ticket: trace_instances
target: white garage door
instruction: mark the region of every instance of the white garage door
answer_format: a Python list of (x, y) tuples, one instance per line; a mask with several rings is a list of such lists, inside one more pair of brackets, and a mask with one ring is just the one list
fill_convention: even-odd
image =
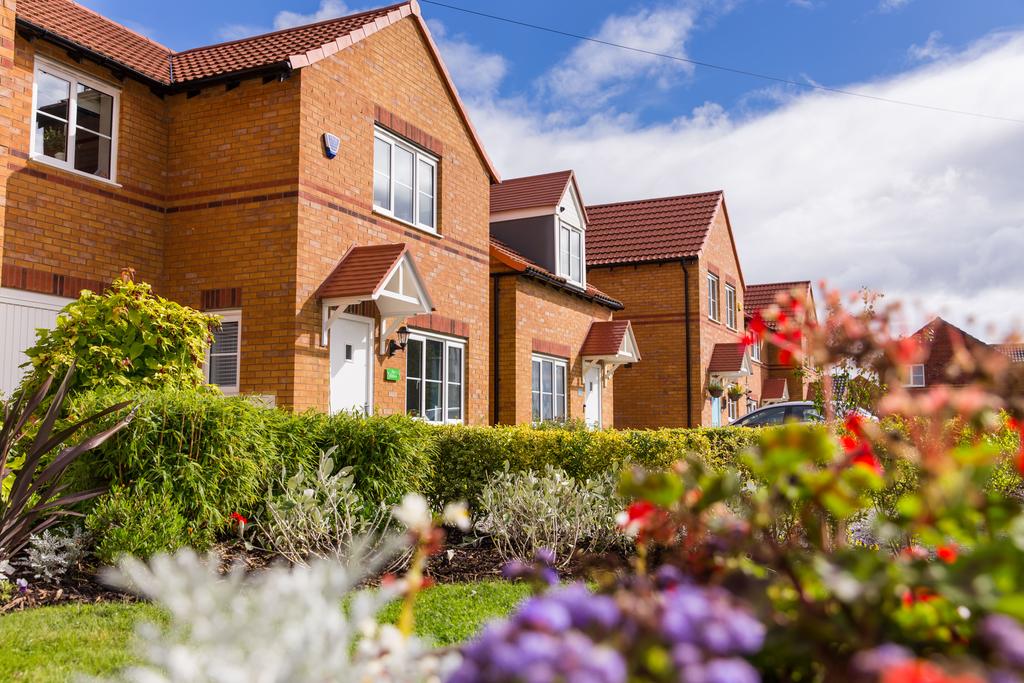
[(28, 361), (23, 351), (35, 343), (37, 328), (53, 328), (59, 312), (71, 299), (4, 288), (0, 288), (0, 395), (9, 396), (18, 385), (25, 370), (19, 366)]

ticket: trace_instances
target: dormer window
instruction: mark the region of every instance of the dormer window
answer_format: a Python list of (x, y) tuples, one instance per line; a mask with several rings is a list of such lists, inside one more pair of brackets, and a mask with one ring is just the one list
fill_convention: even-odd
[(584, 286), (584, 242), (582, 230), (566, 223), (561, 221), (559, 232), (559, 275), (571, 282), (580, 286)]

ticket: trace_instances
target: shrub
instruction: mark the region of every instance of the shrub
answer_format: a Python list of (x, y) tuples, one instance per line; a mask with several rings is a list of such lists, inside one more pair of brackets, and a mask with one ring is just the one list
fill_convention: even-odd
[(205, 547), (211, 542), (211, 538), (198, 538), (193, 535), (185, 519), (179, 511), (174, 498), (167, 490), (157, 491), (147, 490), (143, 487), (126, 488), (118, 486), (100, 500), (86, 519), (86, 527), (98, 540), (94, 551), (99, 560), (106, 564), (114, 564), (124, 556), (147, 557), (190, 544), (199, 547)]
[[(195, 388), (204, 385), (202, 366), (205, 350), (211, 339), (210, 328), (218, 324), (216, 316), (204, 314), (153, 294), (150, 285), (132, 281), (130, 271), (126, 271), (101, 294), (83, 290), (81, 296), (63, 309), (53, 329), (39, 329), (36, 344), (25, 352), (38, 376), (61, 375), (75, 362), (79, 369), (70, 391), (74, 393), (96, 387), (113, 386)], [(38, 383), (31, 373), (25, 381), (32, 387)]]
[(556, 563), (565, 567), (576, 550), (601, 551), (620, 540), (622, 536), (617, 532), (615, 518), (623, 505), (616, 492), (617, 476), (607, 471), (593, 479), (575, 480), (549, 464), (540, 472), (512, 472), (507, 465), (490, 477), (481, 493), (478, 528), (491, 534), (497, 549), (504, 559), (528, 560), (545, 548), (555, 553)]
[(295, 564), (306, 564), (312, 559), (343, 559), (352, 556), (358, 547), (360, 553), (374, 555), (384, 539), (391, 521), (390, 509), (384, 504), (367, 504), (356, 489), (351, 466), (336, 470), (332, 455), (336, 446), (323, 453), (316, 469), (308, 471), (301, 467), (292, 475), (284, 472), (274, 491), (268, 491), (265, 510), (257, 524), (259, 540), (269, 550)]
[(37, 579), (44, 579), (48, 581), (55, 581), (61, 577), (84, 557), (87, 551), (88, 536), (78, 525), (66, 529), (46, 530), (40, 535), (31, 538), (24, 563)]

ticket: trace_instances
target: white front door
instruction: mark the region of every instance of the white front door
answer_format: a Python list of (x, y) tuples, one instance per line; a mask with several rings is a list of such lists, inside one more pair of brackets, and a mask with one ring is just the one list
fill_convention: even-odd
[(601, 368), (597, 366), (592, 366), (586, 370), (584, 377), (584, 416), (587, 426), (593, 429), (601, 429), (602, 423)]
[(372, 379), (371, 360), (373, 322), (371, 319), (345, 315), (341, 316), (331, 323), (329, 336), (330, 372), (330, 412), (352, 411), (368, 414), (372, 411), (372, 398), (371, 383)]

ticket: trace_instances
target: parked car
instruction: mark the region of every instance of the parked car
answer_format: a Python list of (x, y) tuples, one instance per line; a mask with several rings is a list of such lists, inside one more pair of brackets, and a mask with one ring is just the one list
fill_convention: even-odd
[[(757, 427), (779, 425), (789, 422), (806, 423), (820, 423), (824, 421), (824, 417), (820, 413), (816, 405), (810, 401), (791, 401), (780, 403), (772, 404), (753, 411), (732, 422), (729, 426)], [(859, 408), (855, 410), (863, 419), (878, 420), (875, 416), (865, 410)]]

